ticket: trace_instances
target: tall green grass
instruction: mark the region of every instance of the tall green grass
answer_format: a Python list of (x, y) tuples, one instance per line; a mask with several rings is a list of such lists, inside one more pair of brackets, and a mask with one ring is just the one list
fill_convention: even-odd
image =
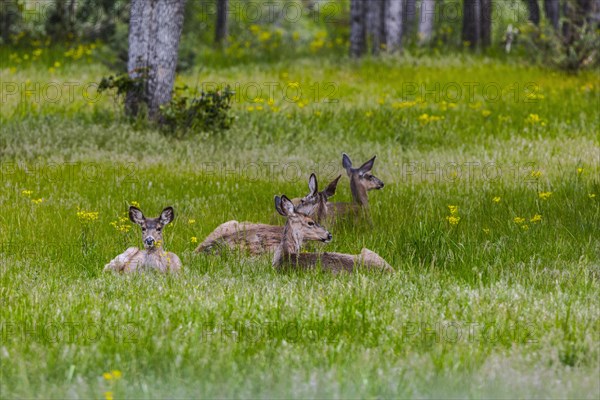
[[(594, 73), (571, 76), (484, 59), (458, 57), (442, 61), (431, 59), (338, 62), (314, 60), (191, 72), (178, 78), (179, 83), (223, 82), (295, 84), (306, 90), (332, 81), (337, 102), (323, 102), (321, 98), (288, 103), (281, 97), (242, 98), (234, 107), (235, 127), (219, 135), (204, 133), (179, 141), (144, 124), (128, 124), (109, 97), (90, 105), (82, 98), (50, 104), (9, 96), (1, 111), (0, 221), (1, 313), (0, 373), (2, 397), (64, 398), (69, 397), (165, 397), (598, 397), (598, 305), (600, 266), (600, 179), (598, 121), (599, 78)], [(283, 223), (273, 212), (274, 194), (305, 195), (309, 172), (317, 171), (321, 187), (340, 173), (342, 150), (359, 164), (377, 153), (374, 174), (387, 183), (383, 190), (370, 193), (372, 223), (344, 219), (330, 227), (334, 242), (313, 248), (358, 254), (363, 246), (377, 252), (397, 270), (391, 277), (370, 273), (333, 275), (317, 272), (275, 273), (268, 256), (251, 258), (233, 252), (219, 257), (192, 254), (197, 244), (220, 223), (230, 219)], [(134, 200), (149, 217), (172, 204), (177, 218), (165, 231), (165, 247), (181, 256), (185, 269), (178, 276), (102, 274), (104, 264), (130, 246), (141, 244), (139, 228), (119, 220)], [(37, 63), (7, 76), (15, 82), (87, 81), (109, 73), (97, 64), (74, 63), (49, 74)], [(406, 94), (407, 84), (443, 87), (452, 83), (498, 84), (507, 94), (492, 102), (480, 93), (455, 100)], [(334, 200), (350, 201), (348, 179), (342, 178)], [(77, 211), (98, 211), (98, 219), (83, 221)], [(120, 370), (120, 379), (106, 379), (102, 373)], [(456, 226), (446, 218), (452, 215), (461, 217)]]

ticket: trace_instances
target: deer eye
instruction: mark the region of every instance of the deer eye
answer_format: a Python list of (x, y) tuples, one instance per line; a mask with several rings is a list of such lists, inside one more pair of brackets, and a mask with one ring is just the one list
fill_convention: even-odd
[(315, 224), (313, 221), (309, 221), (308, 224), (308, 225), (312, 227), (316, 225)]
[(144, 227), (140, 228), (142, 229), (142, 232), (146, 232), (147, 229)]
[(156, 232), (160, 232), (162, 228), (159, 227), (156, 229), (158, 231)]

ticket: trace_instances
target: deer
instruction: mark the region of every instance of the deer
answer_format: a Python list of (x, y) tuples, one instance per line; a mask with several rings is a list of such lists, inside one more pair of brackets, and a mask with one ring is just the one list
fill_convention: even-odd
[(342, 165), (346, 172), (350, 180), (350, 185), (353, 201), (352, 203), (338, 202), (329, 203), (327, 207), (327, 214), (333, 216), (342, 215), (351, 212), (356, 214), (360, 211), (368, 212), (369, 203), (368, 202), (368, 192), (372, 190), (378, 190), (384, 187), (383, 181), (376, 177), (371, 173), (376, 157), (374, 156), (359, 167), (354, 169), (351, 159), (346, 153), (342, 153)]
[(177, 272), (181, 269), (182, 265), (181, 261), (177, 255), (163, 250), (163, 228), (174, 220), (174, 211), (172, 207), (165, 207), (158, 218), (146, 218), (140, 209), (134, 206), (130, 206), (128, 212), (130, 220), (141, 227), (144, 249), (142, 250), (136, 247), (131, 247), (121, 254), (116, 257), (104, 267), (104, 271), (112, 271), (129, 273), (134, 272), (140, 272), (152, 270), (164, 273), (173, 272)]
[(284, 195), (280, 197), (275, 195), (275, 208), (278, 213), (286, 218), (282, 239), (274, 254), (272, 265), (275, 269), (280, 270), (287, 268), (316, 269), (319, 265), (323, 270), (335, 273), (344, 272), (352, 272), (362, 269), (374, 270), (386, 272), (393, 272), (394, 270), (381, 256), (364, 247), (359, 255), (354, 255), (328, 252), (320, 253), (301, 253), (300, 249), (305, 241), (319, 241), (327, 243), (333, 239), (330, 232), (319, 224), (311, 217), (296, 210), (292, 201)]
[[(279, 244), (283, 233), (283, 226), (248, 222), (240, 222), (233, 220), (219, 225), (194, 251), (198, 253), (202, 252), (207, 253), (218, 251), (221, 246), (232, 250), (239, 249), (245, 250), (254, 256), (266, 253), (273, 253)], [(310, 193), (297, 201), (296, 209), (304, 214), (319, 216), (326, 215), (327, 200), (335, 194), (336, 188), (341, 175), (332, 181), (325, 190), (319, 192), (316, 175), (312, 173), (309, 178), (309, 187)]]

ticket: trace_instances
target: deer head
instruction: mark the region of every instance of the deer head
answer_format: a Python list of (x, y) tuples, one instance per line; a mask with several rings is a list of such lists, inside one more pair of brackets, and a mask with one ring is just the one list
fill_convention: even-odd
[(315, 241), (328, 242), (332, 240), (332, 235), (323, 227), (318, 224), (310, 217), (295, 210), (292, 201), (284, 195), (280, 197), (275, 195), (275, 208), (279, 214), (287, 218), (283, 236), (282, 245), (285, 247), (284, 252), (290, 254), (297, 254), (301, 246), (304, 241)]
[(141, 227), (142, 233), (142, 239), (146, 250), (151, 250), (162, 247), (163, 240), (162, 229), (174, 219), (174, 211), (172, 207), (167, 207), (163, 210), (158, 218), (146, 218), (143, 214), (141, 210), (134, 206), (130, 206), (129, 211), (129, 216), (130, 220)]
[(368, 205), (368, 201), (367, 192), (371, 190), (378, 190), (384, 187), (384, 184), (381, 180), (370, 173), (373, 167), (376, 156), (375, 156), (363, 164), (358, 168), (353, 168), (351, 160), (347, 154), (343, 152), (342, 164), (350, 179), (350, 183), (352, 194), (354, 201), (362, 205)]
[(309, 178), (309, 187), (310, 193), (301, 199), (299, 204), (295, 208), (296, 212), (303, 214), (312, 216), (317, 221), (321, 221), (326, 217), (327, 211), (327, 200), (334, 195), (341, 175), (334, 179), (323, 191), (319, 192), (317, 179), (315, 174), (313, 172)]

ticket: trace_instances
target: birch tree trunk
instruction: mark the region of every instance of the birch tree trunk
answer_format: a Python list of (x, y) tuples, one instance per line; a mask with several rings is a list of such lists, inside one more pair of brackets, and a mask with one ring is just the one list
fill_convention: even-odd
[(350, 55), (357, 58), (363, 55), (366, 49), (366, 29), (365, 12), (366, 8), (364, 2), (366, 0), (351, 0), (350, 21), (351, 28), (350, 37)]
[(217, 13), (216, 17), (215, 34), (215, 42), (218, 46), (222, 46), (226, 42), (228, 34), (228, 0), (217, 0)]
[(386, 0), (364, 0), (364, 4), (366, 5), (367, 25), (367, 31), (371, 44), (371, 50), (373, 54), (378, 54), (385, 43), (384, 27), (383, 20), (383, 12), (385, 8), (385, 4)]
[(404, 18), (403, 11), (403, 4), (404, 0), (387, 0), (386, 2), (384, 19), (385, 27), (385, 40), (388, 52), (395, 52), (401, 50), (402, 46), (402, 40), (403, 18)]
[(435, 17), (435, 0), (423, 0), (421, 4), (421, 9), (420, 14), (418, 34), (419, 38), (419, 44), (422, 45), (428, 44), (432, 37)]
[(405, 2), (404, 12), (403, 35), (404, 37), (408, 37), (413, 33), (416, 16), (416, 0), (404, 0)]
[(132, 0), (129, 33), (129, 45), (128, 70), (130, 78), (139, 78), (146, 70), (147, 76), (146, 84), (139, 93), (129, 92), (126, 99), (126, 112), (131, 115), (137, 115), (143, 102), (147, 105), (150, 119), (158, 120), (159, 114), (159, 107), (169, 101), (171, 97), (177, 63), (179, 42), (183, 25), (185, 0)]

